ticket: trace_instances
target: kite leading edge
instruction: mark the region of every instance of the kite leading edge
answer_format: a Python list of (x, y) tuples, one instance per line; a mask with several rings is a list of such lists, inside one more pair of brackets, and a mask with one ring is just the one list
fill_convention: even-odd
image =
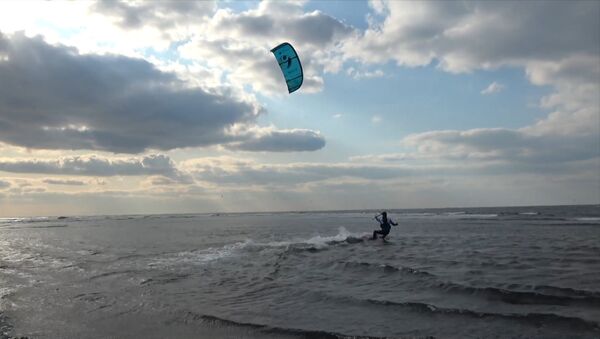
[(289, 94), (300, 88), (303, 82), (303, 70), (298, 56), (291, 44), (284, 42), (271, 50), (280, 66), (287, 84)]

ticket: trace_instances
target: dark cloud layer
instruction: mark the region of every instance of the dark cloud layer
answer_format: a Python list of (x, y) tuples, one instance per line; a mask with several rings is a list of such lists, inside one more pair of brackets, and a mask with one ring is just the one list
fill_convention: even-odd
[(178, 25), (187, 24), (205, 15), (212, 13), (216, 8), (216, 1), (163, 1), (141, 2), (132, 2), (113, 0), (103, 0), (95, 3), (92, 9), (94, 11), (113, 18), (118, 25), (124, 28), (131, 29), (138, 29), (150, 24), (162, 29), (167, 29)]
[[(63, 46), (53, 46), (46, 43), (40, 37), (28, 38), (21, 33), (8, 37), (0, 34), (0, 90), (0, 141), (24, 147), (47, 149), (88, 149), (124, 153), (138, 153), (148, 149), (166, 150), (185, 147), (204, 146), (243, 141), (226, 132), (232, 125), (253, 123), (260, 109), (253, 103), (237, 99), (230, 95), (209, 93), (199, 88), (186, 88), (182, 82), (171, 73), (162, 72), (146, 61), (121, 56), (107, 55), (80, 55), (76, 49)], [(303, 149), (289, 141), (291, 151)], [(311, 141), (294, 139), (303, 144)]]

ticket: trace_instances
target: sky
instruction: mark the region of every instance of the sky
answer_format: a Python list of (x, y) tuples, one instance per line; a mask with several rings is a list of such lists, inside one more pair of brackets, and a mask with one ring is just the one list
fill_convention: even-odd
[[(213, 2), (127, 1), (67, 2), (1, 1), (0, 6), (0, 217), (58, 215), (124, 214), (459, 207), (573, 204), (600, 204), (600, 1), (311, 1)], [(290, 95), (271, 48), (288, 41), (296, 48), (304, 70), (304, 84)]]

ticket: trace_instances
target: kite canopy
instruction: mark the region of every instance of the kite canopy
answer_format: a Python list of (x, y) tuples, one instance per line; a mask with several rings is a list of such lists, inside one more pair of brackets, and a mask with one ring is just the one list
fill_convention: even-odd
[(303, 82), (303, 72), (301, 64), (295, 49), (289, 43), (285, 42), (270, 50), (275, 56), (283, 73), (284, 77), (286, 81), (289, 93), (293, 92), (300, 88)]

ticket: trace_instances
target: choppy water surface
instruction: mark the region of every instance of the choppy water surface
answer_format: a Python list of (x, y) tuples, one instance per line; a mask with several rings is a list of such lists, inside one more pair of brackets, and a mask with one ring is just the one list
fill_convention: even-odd
[(388, 242), (365, 240), (376, 226), (372, 212), (121, 216), (19, 219), (0, 219), (0, 337), (25, 336), (32, 338), (154, 338), (179, 337), (232, 338), (343, 338), (347, 336), (384, 337), (490, 338), (497, 337), (589, 338), (600, 337), (600, 208), (596, 206), (501, 208), (393, 211), (389, 215), (401, 225), (392, 229)]

